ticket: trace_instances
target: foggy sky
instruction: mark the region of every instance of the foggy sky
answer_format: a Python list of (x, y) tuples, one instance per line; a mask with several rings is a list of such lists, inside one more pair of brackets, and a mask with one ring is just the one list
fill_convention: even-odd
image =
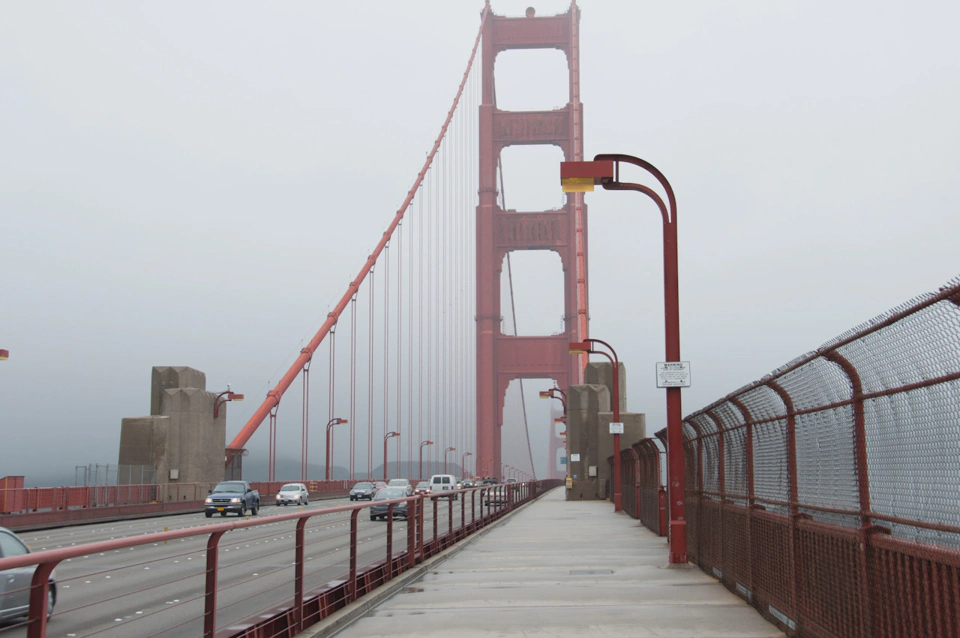
[[(408, 191), (442, 123), (474, 42), (482, 1), (336, 3), (5, 3), (0, 10), (0, 343), (12, 356), (0, 365), (0, 473), (35, 476), (92, 462), (116, 463), (121, 418), (149, 413), (150, 367), (185, 364), (205, 371), (210, 391), (230, 384), (249, 401), (229, 406), (229, 441), (342, 295)], [(682, 358), (692, 363), (693, 385), (682, 394), (687, 414), (852, 327), (957, 275), (960, 79), (955, 29), (960, 10), (956, 3), (712, 2), (668, 3), (583, 0), (580, 34), (586, 156), (617, 151), (644, 157), (666, 173), (678, 198)], [(650, 433), (664, 425), (664, 395), (654, 385), (654, 364), (663, 357), (661, 228), (652, 203), (633, 193), (589, 193), (590, 335), (611, 342), (627, 366), (629, 410), (646, 413)], [(512, 110), (556, 108), (567, 102), (565, 57), (558, 51), (515, 51), (500, 55), (496, 71), (498, 106)], [(518, 253), (513, 259), (520, 334), (551, 334), (561, 329), (560, 260), (552, 253)], [(537, 210), (560, 205), (556, 148), (510, 148), (503, 156), (508, 209)], [(281, 416), (280, 446), (299, 442), (299, 414), (294, 405)], [(549, 402), (536, 400), (543, 382), (526, 382), (531, 420), (548, 421)], [(531, 425), (534, 452), (544, 464), (546, 426)], [(533, 2), (540, 16), (566, 11), (568, 0)], [(522, 15), (529, 2), (493, 1), (499, 14)], [(265, 452), (267, 437), (261, 430), (248, 447)]]

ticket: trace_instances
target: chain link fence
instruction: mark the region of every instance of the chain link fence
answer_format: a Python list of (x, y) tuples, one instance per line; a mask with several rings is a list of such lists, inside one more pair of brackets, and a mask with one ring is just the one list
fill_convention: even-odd
[(960, 636), (960, 277), (934, 293), (919, 297), (851, 330), (684, 419), (687, 490), (686, 497), (689, 558), (786, 630), (808, 636)]

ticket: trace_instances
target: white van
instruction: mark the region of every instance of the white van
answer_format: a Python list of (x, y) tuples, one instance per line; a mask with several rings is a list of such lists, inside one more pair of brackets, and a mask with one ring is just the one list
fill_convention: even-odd
[(454, 496), (456, 499), (456, 495), (452, 493), (456, 488), (457, 479), (453, 475), (445, 474), (438, 474), (432, 476), (430, 480), (431, 495), (443, 495), (442, 492), (451, 492), (451, 494), (447, 494), (447, 496)]

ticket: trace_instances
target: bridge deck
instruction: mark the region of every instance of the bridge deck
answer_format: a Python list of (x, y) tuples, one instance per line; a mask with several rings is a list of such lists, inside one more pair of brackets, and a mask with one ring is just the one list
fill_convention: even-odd
[[(399, 636), (435, 637), (462, 636), (690, 636), (764, 637), (784, 635), (749, 606), (699, 569), (666, 569), (667, 544), (625, 514), (615, 514), (609, 502), (565, 502), (562, 488), (557, 488), (466, 545), (459, 553), (432, 567), (421, 579), (411, 582), (340, 633), (344, 637)], [(325, 622), (301, 635), (320, 635)]]

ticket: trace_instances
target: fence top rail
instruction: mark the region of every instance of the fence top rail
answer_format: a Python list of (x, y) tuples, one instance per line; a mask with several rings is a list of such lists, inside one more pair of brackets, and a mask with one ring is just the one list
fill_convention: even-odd
[[(205, 536), (281, 522), (306, 519), (329, 514), (359, 511), (375, 505), (386, 505), (430, 498), (436, 499), (446, 496), (447, 492), (442, 495), (414, 495), (402, 498), (325, 508), (302, 512), (294, 512), (223, 523), (219, 523), (164, 532), (158, 532), (50, 550), (45, 550), (14, 557), (0, 558), (0, 572), (5, 570), (47, 563), (58, 563), (64, 560), (92, 554), (198, 536)], [(513, 487), (526, 484), (536, 485), (539, 481), (524, 483), (488, 485), (482, 487), (457, 490), (452, 492), (464, 492), (488, 489), (505, 485)]]
[[(859, 339), (890, 326), (924, 309), (943, 301), (960, 299), (960, 278), (956, 278), (941, 288), (936, 294), (923, 295), (892, 310), (866, 322), (855, 328), (828, 342), (816, 350), (803, 355), (784, 365), (761, 378), (734, 391), (689, 415), (684, 418), (684, 423), (705, 414), (728, 402), (776, 380), (795, 370), (804, 366), (817, 359), (825, 356)], [(660, 437), (660, 431), (655, 434)]]

